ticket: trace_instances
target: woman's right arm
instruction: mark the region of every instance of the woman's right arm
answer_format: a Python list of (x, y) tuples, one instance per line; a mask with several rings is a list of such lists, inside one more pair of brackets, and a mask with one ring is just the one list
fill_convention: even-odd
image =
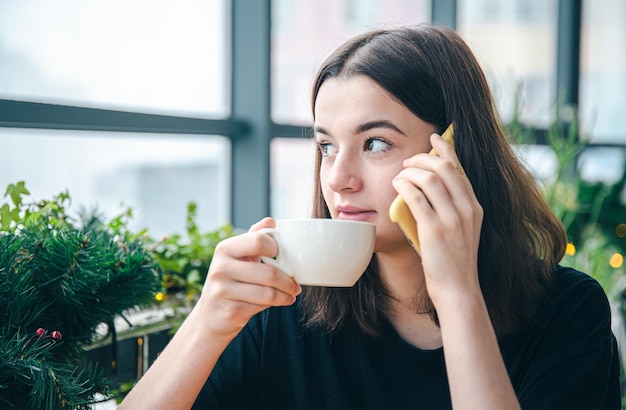
[(273, 220), (266, 218), (253, 226), (248, 233), (224, 240), (217, 246), (200, 299), (194, 308), (168, 345), (120, 405), (119, 409), (190, 409), (222, 353), (235, 336), (242, 330), (252, 316), (271, 306), (291, 305), (301, 291), (301, 287), (283, 272), (269, 265), (259, 263), (261, 255), (273, 257), (277, 252), (277, 245), (269, 236), (257, 233), (258, 229), (275, 226)]

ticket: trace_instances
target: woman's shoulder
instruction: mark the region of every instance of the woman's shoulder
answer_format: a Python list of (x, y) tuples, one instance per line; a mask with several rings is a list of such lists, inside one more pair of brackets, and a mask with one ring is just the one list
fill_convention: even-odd
[[(523, 407), (535, 408), (539, 405), (544, 406), (576, 402), (579, 408), (601, 408), (598, 403), (619, 401), (619, 364), (614, 337), (611, 331), (611, 313), (607, 295), (597, 280), (585, 273), (570, 267), (558, 266), (553, 275), (553, 285), (530, 326), (524, 331), (501, 340), (501, 352), (514, 386), (519, 395)], [(581, 380), (585, 380), (584, 389), (579, 388)]]
[(572, 267), (562, 265), (558, 265), (555, 269), (554, 273), (555, 285), (562, 290), (568, 289), (572, 287), (577, 287), (582, 286), (588, 290), (595, 289), (603, 290), (597, 280), (588, 274)]
[(537, 314), (533, 328), (538, 329), (543, 329), (548, 333), (557, 332), (564, 336), (568, 336), (572, 338), (587, 338), (594, 334), (599, 335), (610, 336), (611, 311), (607, 295), (597, 280), (585, 273), (570, 267), (562, 266), (557, 266), (554, 272), (552, 286), (547, 296)]
[(588, 274), (573, 268), (559, 265), (555, 270), (553, 277), (553, 288), (551, 292), (552, 303), (576, 306), (596, 310), (604, 311), (608, 315), (610, 311), (607, 294), (597, 280)]

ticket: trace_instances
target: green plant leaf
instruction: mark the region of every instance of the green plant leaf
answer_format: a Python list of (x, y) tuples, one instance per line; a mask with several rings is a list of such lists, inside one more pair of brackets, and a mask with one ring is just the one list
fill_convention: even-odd
[(26, 195), (30, 195), (30, 192), (26, 189), (24, 181), (18, 181), (17, 184), (9, 184), (6, 189), (4, 197), (9, 196), (15, 206), (19, 208), (22, 203), (22, 196)]
[(10, 209), (9, 205), (5, 203), (0, 209), (0, 230), (4, 231), (8, 230), (11, 225), (11, 222), (15, 222), (19, 221), (19, 209), (16, 208)]

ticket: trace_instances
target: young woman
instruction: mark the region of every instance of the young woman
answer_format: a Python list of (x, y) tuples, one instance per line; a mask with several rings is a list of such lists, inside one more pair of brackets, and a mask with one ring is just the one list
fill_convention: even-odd
[[(257, 230), (275, 225), (269, 217), (254, 225), (248, 233), (224, 241), (218, 246), (200, 300), (172, 341), (122, 404), (122, 408), (171, 408), (372, 409), (390, 408), (457, 409), (619, 409), (619, 364), (606, 296), (599, 285), (587, 275), (558, 265), (567, 243), (564, 228), (550, 210), (532, 177), (516, 158), (504, 136), (484, 75), (467, 45), (452, 30), (426, 25), (417, 27), (375, 31), (353, 38), (334, 52), (322, 65), (313, 88), (314, 139), (319, 147), (316, 162), (314, 217), (360, 220), (376, 224), (375, 255), (363, 276), (353, 288), (304, 288), (281, 272), (260, 262), (260, 255), (275, 256), (277, 243)], [(388, 215), (389, 206), (398, 193), (404, 199), (417, 221), (421, 251), (418, 255)], [(438, 136), (450, 123), (455, 125), (456, 150)], [(426, 155), (433, 147), (439, 156)]]

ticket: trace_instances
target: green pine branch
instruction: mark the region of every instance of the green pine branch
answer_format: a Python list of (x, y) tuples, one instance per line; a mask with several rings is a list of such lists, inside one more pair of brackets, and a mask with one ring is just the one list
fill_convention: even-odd
[(60, 363), (53, 360), (55, 350), (62, 345), (63, 341), (55, 341), (48, 332), (39, 336), (35, 333), (26, 335), (19, 332), (11, 333), (3, 330), (0, 334), (0, 408), (7, 409), (79, 409), (88, 408), (88, 404), (94, 402), (94, 397), (97, 392), (108, 392), (111, 387), (100, 371), (92, 367), (80, 370), (68, 363)]
[(77, 220), (67, 216), (65, 205), (70, 201), (67, 193), (54, 197), (52, 201), (26, 202), (23, 197), (29, 194), (22, 182), (8, 187), (4, 197), (10, 197), (12, 204), (6, 202), (0, 209), (0, 300), (7, 302), (0, 305), (0, 409), (75, 409), (90, 408), (96, 393), (109, 394), (109, 386), (101, 371), (92, 365), (84, 369), (78, 367), (85, 346), (94, 340), (98, 324), (113, 322), (114, 317), (129, 309), (154, 304), (154, 297), (162, 288), (161, 270), (140, 239), (125, 229), (123, 220), (128, 213), (107, 224), (94, 211)]

